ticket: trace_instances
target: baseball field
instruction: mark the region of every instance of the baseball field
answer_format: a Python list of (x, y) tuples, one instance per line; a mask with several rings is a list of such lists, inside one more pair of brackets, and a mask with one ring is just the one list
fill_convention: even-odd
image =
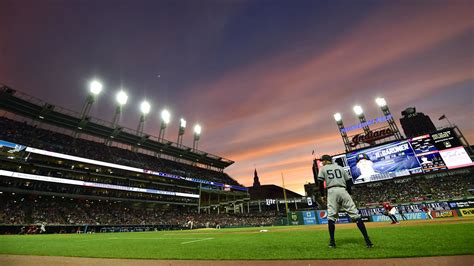
[[(370, 237), (376, 246), (368, 250), (355, 224), (337, 224), (336, 229), (337, 249), (329, 249), (327, 227), (323, 225), (234, 229), (204, 229), (180, 231), (169, 231), (134, 233), (72, 234), (38, 235), (8, 235), (0, 236), (0, 254), (105, 258), (164, 259), (193, 260), (280, 260), (390, 258), (474, 254), (474, 218), (448, 219), (413, 221), (405, 221), (398, 225), (392, 225), (388, 223), (366, 223)], [(268, 232), (260, 232), (263, 228)]]

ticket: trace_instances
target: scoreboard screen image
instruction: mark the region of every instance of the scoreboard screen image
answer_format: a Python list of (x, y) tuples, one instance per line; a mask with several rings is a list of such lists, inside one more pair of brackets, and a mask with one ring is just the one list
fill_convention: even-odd
[(474, 164), (452, 129), (445, 129), (434, 133), (421, 136), (406, 140), (397, 141), (375, 147), (371, 147), (339, 155), (333, 156), (333, 161), (343, 167), (352, 177), (355, 184), (385, 180), (403, 176), (421, 173), (432, 173), (438, 171), (473, 166)]
[(355, 184), (391, 179), (395, 177), (410, 175), (411, 174), (422, 173), (422, 169), (416, 156), (408, 141), (397, 141), (391, 143), (346, 154), (348, 163), (353, 180)]

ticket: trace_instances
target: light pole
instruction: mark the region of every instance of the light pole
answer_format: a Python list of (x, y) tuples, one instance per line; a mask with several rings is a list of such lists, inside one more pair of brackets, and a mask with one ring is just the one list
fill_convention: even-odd
[(146, 117), (149, 113), (151, 109), (151, 106), (148, 101), (144, 100), (140, 105), (140, 112), (141, 110), (140, 120), (137, 129), (137, 135), (140, 136), (142, 135), (144, 129), (144, 125), (146, 118)]
[(166, 129), (170, 121), (170, 118), (171, 116), (168, 110), (166, 109), (164, 109), (161, 113), (161, 123), (159, 137), (159, 141), (163, 142), (165, 133), (165, 129)]
[(183, 136), (185, 132), (186, 124), (186, 120), (182, 118), (180, 120), (180, 125), (179, 129), (177, 142), (178, 146), (178, 147), (182, 146)]
[(74, 134), (74, 139), (79, 138), (80, 134), (78, 130), (82, 130), (82, 129), (85, 125), (87, 123), (86, 119), (90, 111), (92, 105), (98, 96), (101, 92), (103, 88), (103, 87), (102, 83), (96, 80), (94, 80), (89, 83), (89, 93), (86, 99), (86, 101), (82, 109), (81, 114), (81, 120)]
[(105, 140), (104, 144), (109, 145), (111, 144), (111, 139), (113, 139), (119, 132), (117, 125), (122, 111), (123, 106), (127, 103), (128, 99), (128, 95), (122, 90), (120, 90), (116, 95), (117, 106), (114, 115), (112, 123), (112, 128), (114, 129), (111, 136), (107, 139)]
[(342, 138), (345, 146), (346, 152), (351, 151), (352, 149), (350, 145), (350, 142), (348, 138), (347, 133), (345, 130), (344, 125), (342, 119), (342, 115), (339, 113), (335, 113), (334, 116), (334, 118), (337, 124)]
[(97, 80), (93, 80), (89, 85), (89, 93), (86, 99), (86, 101), (81, 113), (81, 118), (84, 119), (88, 114), (93, 103), (96, 99), (102, 90), (103, 89), (103, 85), (98, 81)]
[(380, 97), (375, 99), (376, 103), (381, 109), (383, 113), (388, 119), (387, 120), (388, 125), (389, 123), (389, 127), (395, 136), (396, 140), (400, 140), (404, 137), (402, 137), (397, 125), (392, 116), (388, 107), (385, 99)]
[(123, 106), (127, 103), (128, 97), (128, 95), (122, 90), (118, 92), (116, 96), (117, 105), (113, 120), (112, 124), (112, 128), (115, 128), (118, 122), (120, 115), (122, 111)]
[(196, 151), (198, 147), (198, 141), (200, 140), (200, 136), (202, 129), (200, 125), (198, 124), (197, 123), (194, 127), (194, 136), (193, 147), (193, 151)]
[(353, 110), (357, 116), (361, 124), (365, 134), (368, 135), (366, 134), (370, 133), (370, 129), (367, 124), (366, 122), (365, 115), (364, 115), (362, 107), (358, 105), (354, 106)]

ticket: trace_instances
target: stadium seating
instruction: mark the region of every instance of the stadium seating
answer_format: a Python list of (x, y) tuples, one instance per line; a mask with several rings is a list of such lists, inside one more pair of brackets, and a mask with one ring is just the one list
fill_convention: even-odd
[(273, 225), (279, 216), (273, 212), (269, 212), (249, 214), (209, 214), (192, 212), (182, 208), (163, 209), (163, 205), (151, 205), (147, 203), (140, 204), (128, 202), (105, 200), (90, 200), (61, 197), (22, 194), (5, 192), (0, 194), (0, 224), (8, 224), (21, 225), (45, 223), (49, 226), (54, 225), (123, 225), (166, 225), (183, 226), (190, 220), (194, 220), (194, 227), (213, 227), (217, 224), (223, 227)]
[(381, 202), (390, 201), (394, 203), (402, 203), (415, 202), (427, 200), (445, 200), (465, 197), (470, 195), (469, 190), (473, 188), (474, 184), (474, 177), (471, 173), (466, 175), (460, 175), (440, 177), (428, 178), (424, 176), (399, 178), (387, 181), (363, 184), (354, 186), (353, 191), (353, 196), (354, 200), (359, 206), (372, 205), (377, 205)]
[(0, 117), (0, 139), (41, 149), (97, 160), (141, 168), (169, 173), (187, 177), (192, 177), (232, 185), (242, 186), (240, 184), (225, 173), (202, 168), (144, 154), (112, 146), (108, 146), (100, 143), (79, 138), (75, 140), (70, 136), (30, 125), (24, 122), (20, 122), (3, 117)]

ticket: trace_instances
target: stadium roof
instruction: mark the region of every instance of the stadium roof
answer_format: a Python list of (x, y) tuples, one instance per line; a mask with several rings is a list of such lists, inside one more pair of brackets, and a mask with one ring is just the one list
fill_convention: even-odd
[(115, 128), (112, 127), (112, 123), (91, 117), (87, 117), (82, 120), (79, 113), (47, 103), (32, 96), (22, 93), (3, 85), (0, 85), (0, 108), (15, 114), (35, 120), (39, 120), (55, 126), (86, 134), (105, 139), (113, 138), (115, 142), (126, 144), (170, 156), (215, 167), (220, 169), (224, 169), (235, 162), (203, 151), (195, 150), (189, 147), (165, 140), (159, 142), (157, 137), (145, 134), (142, 136), (137, 135), (135, 130), (119, 126)]

